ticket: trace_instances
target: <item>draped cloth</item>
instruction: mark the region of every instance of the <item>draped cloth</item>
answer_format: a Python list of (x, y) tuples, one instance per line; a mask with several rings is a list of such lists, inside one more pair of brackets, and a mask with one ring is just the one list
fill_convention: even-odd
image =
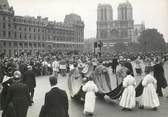
[(82, 77), (78, 70), (79, 69), (74, 69), (70, 71), (68, 79), (68, 86), (69, 92), (71, 97), (73, 97), (78, 93), (79, 93), (80, 90), (82, 85)]
[(111, 88), (110, 78), (107, 70), (106, 67), (102, 66), (104, 65), (99, 65), (95, 70), (92, 75), (93, 80), (97, 86), (99, 90), (98, 92), (101, 93), (107, 93), (111, 91), (112, 87)]
[(112, 99), (118, 99), (122, 94), (124, 89), (122, 85), (122, 82), (118, 87), (111, 91), (112, 92), (104, 93), (107, 95)]
[(143, 88), (142, 82), (143, 81), (141, 81), (138, 86), (137, 86), (135, 90), (136, 90), (136, 97), (138, 97), (142, 95), (144, 87)]
[[(122, 83), (122, 82), (115, 88), (111, 87), (112, 81), (110, 78), (108, 73), (105, 67), (103, 66), (99, 66), (93, 73), (92, 71), (91, 77), (93, 77), (94, 82), (97, 86), (99, 91), (98, 92), (98, 93), (109, 96), (112, 99), (116, 99), (120, 98), (120, 97), (122, 94), (124, 89)], [(85, 93), (82, 90), (83, 85), (82, 80), (82, 78), (78, 70), (71, 70), (69, 75), (68, 82), (69, 94), (70, 92), (71, 97), (79, 96), (80, 97), (84, 97)], [(136, 90), (136, 97), (138, 97), (142, 95), (143, 91), (142, 81), (141, 81), (138, 86), (137, 86), (135, 90)], [(90, 76), (90, 72), (88, 72), (89, 74)]]

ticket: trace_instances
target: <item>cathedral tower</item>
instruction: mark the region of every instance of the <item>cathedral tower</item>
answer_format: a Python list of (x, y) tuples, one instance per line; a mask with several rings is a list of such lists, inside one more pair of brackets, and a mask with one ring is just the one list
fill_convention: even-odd
[(98, 5), (97, 14), (97, 21), (112, 21), (113, 19), (113, 11), (111, 5), (107, 4), (100, 4)]
[(133, 19), (132, 15), (133, 17), (133, 12), (131, 4), (127, 1), (128, 2), (126, 2), (119, 4), (118, 9), (118, 20), (132, 20)]

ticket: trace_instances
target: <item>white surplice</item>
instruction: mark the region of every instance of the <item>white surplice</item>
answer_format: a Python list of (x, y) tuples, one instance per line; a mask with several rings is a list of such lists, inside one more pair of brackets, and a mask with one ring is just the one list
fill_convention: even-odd
[(95, 92), (98, 92), (98, 89), (96, 85), (93, 81), (88, 81), (83, 87), (82, 89), (85, 93), (86, 91), (85, 100), (84, 109), (84, 113), (94, 113), (95, 105), (96, 95), (95, 97)]
[(160, 105), (158, 97), (156, 91), (155, 87), (157, 82), (155, 78), (150, 74), (147, 74), (144, 78), (142, 82), (142, 84), (144, 87), (142, 96), (141, 105), (143, 105), (145, 107), (153, 107), (151, 108), (158, 107)]
[(127, 108), (131, 109), (135, 107), (135, 101), (136, 103), (135, 96), (135, 89), (136, 81), (134, 77), (130, 75), (128, 75), (124, 78), (123, 83), (123, 87), (125, 87), (125, 88), (122, 95), (119, 105), (123, 107), (123, 108)]

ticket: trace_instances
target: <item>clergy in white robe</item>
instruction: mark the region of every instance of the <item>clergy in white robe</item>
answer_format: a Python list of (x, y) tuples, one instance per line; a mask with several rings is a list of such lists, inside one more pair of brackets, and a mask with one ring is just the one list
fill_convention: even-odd
[(124, 108), (123, 109), (123, 110), (127, 110), (131, 111), (131, 109), (135, 107), (135, 101), (136, 103), (135, 96), (135, 90), (136, 82), (135, 78), (131, 75), (131, 73), (129, 69), (126, 73), (127, 73), (127, 76), (124, 78), (123, 83), (123, 87), (125, 88), (122, 95), (119, 105)]
[(155, 87), (157, 82), (156, 80), (151, 73), (152, 72), (148, 73), (146, 72), (147, 74), (144, 78), (142, 82), (142, 84), (144, 87), (142, 97), (142, 101), (141, 99), (142, 103), (141, 101), (142, 108), (147, 107), (154, 108), (152, 109), (157, 110), (157, 107), (160, 105), (158, 97), (156, 92), (156, 88)]
[(89, 80), (83, 87), (82, 89), (85, 93), (86, 91), (85, 99), (84, 110), (84, 114), (93, 114), (95, 109), (95, 103), (96, 99), (95, 92), (98, 92), (98, 89), (95, 83), (90, 79)]

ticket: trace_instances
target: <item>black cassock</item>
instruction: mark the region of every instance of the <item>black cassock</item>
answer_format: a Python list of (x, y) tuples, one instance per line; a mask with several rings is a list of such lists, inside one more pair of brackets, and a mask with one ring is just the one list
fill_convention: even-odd
[(155, 92), (157, 92), (159, 96), (163, 96), (162, 92), (162, 88), (166, 88), (167, 84), (167, 82), (164, 75), (164, 70), (162, 65), (161, 64), (157, 64), (153, 66), (154, 72), (154, 77), (156, 78), (157, 82), (157, 91)]
[(166, 80), (164, 76), (164, 70), (162, 65), (161, 64), (157, 64), (153, 66), (154, 72), (154, 77), (156, 78), (157, 82), (157, 86), (164, 88), (168, 85), (167, 84)]
[(4, 110), (5, 110), (6, 106), (7, 107), (6, 103), (7, 99), (7, 93), (9, 88), (13, 81), (11, 78), (10, 79), (5, 81), (6, 82), (2, 82), (2, 86), (3, 88), (1, 94), (1, 100), (0, 98), (1, 104), (0, 102), (1, 106), (1, 109)]
[(5, 113), (5, 117), (14, 117), (14, 114), (17, 117), (26, 117), (27, 115), (27, 111), (30, 103), (30, 99), (29, 90), (26, 84), (19, 82), (15, 83), (14, 83), (9, 87), (7, 95), (7, 103), (8, 107), (7, 108), (7, 112)]
[(47, 94), (46, 92), (45, 98), (45, 102), (41, 109), (39, 117), (69, 117), (68, 110), (68, 100), (66, 92), (56, 87), (54, 88), (52, 88)]

